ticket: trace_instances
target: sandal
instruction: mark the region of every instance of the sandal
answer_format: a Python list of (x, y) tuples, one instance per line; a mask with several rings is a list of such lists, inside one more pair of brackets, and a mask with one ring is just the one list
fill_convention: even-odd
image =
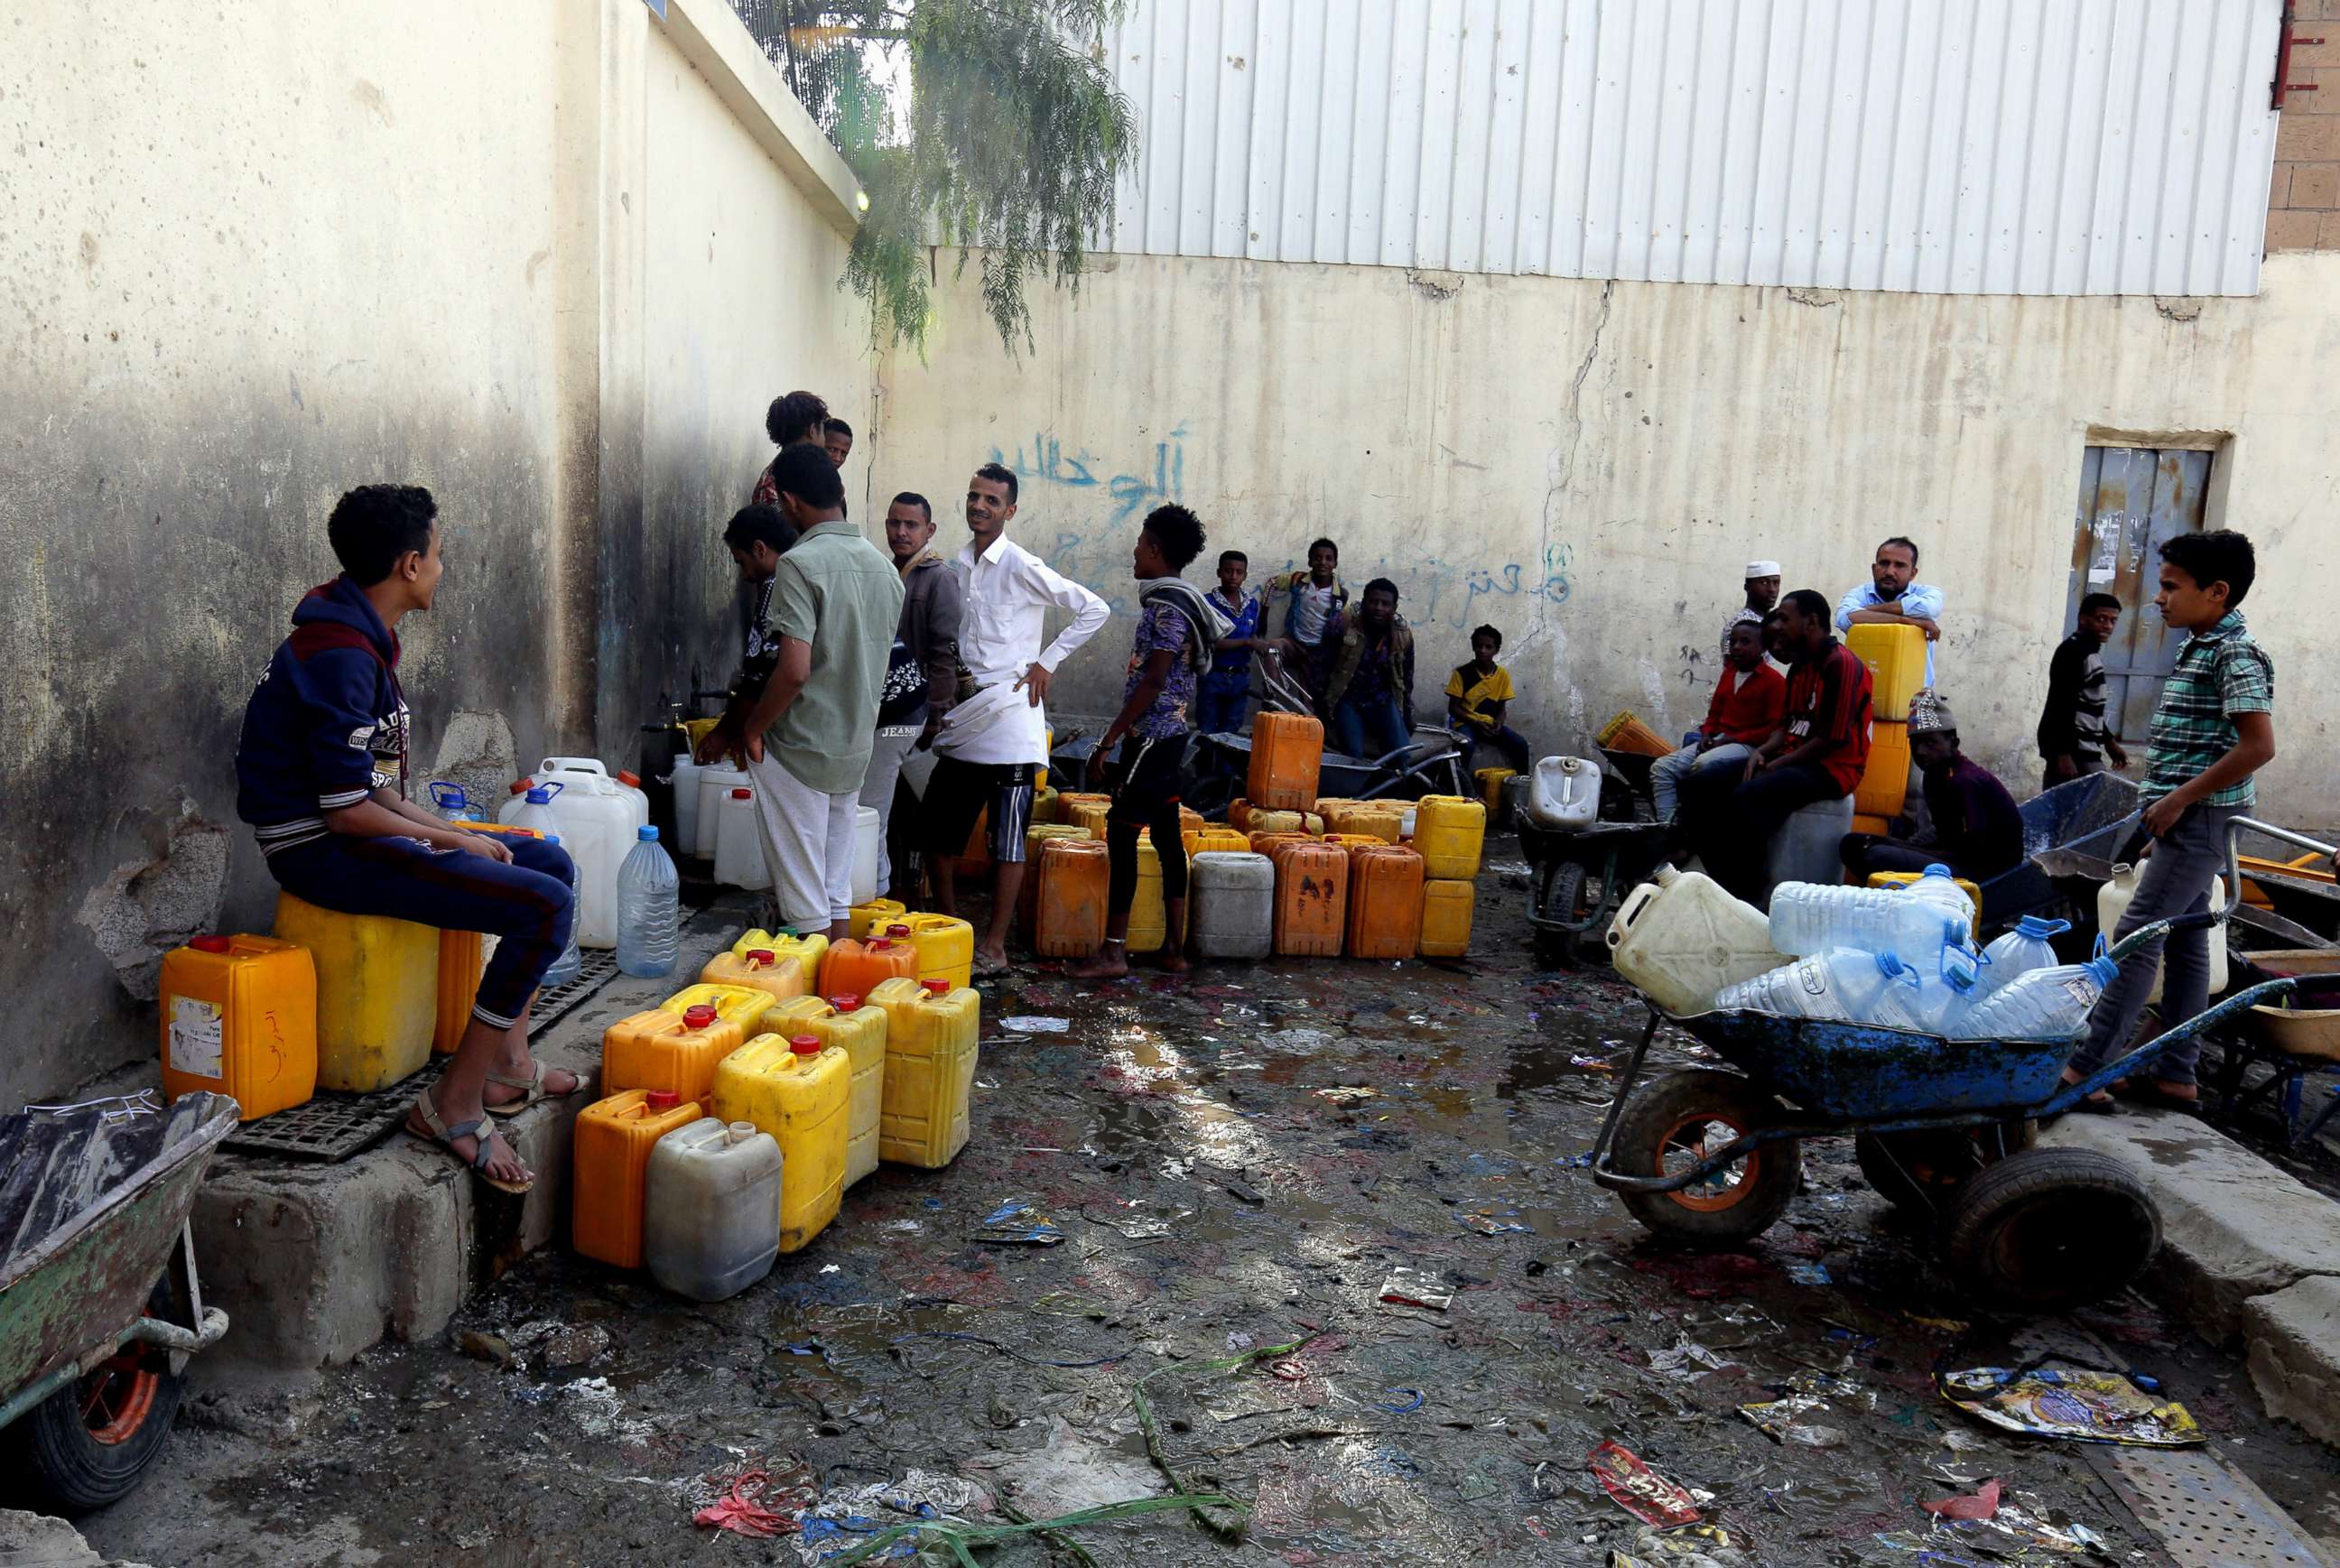
[(979, 978), (993, 978), (1010, 973), (1014, 966), (1006, 960), (991, 958), (978, 950), (974, 956), (970, 965), (972, 977)]
[(548, 1098), (564, 1097), (584, 1087), (581, 1076), (570, 1073), (578, 1080), (570, 1091), (556, 1094), (544, 1087), (545, 1065), (539, 1059), (531, 1061), (530, 1073), (524, 1077), (515, 1077), (491, 1070), (485, 1076), (488, 1083), (524, 1090), (521, 1097), (502, 1102), (482, 1103), (491, 1116), (514, 1116)]
[[(490, 1117), (463, 1121), (451, 1126), (441, 1119), (426, 1089), (418, 1095), (411, 1110), (420, 1115), (429, 1131), (427, 1135), (415, 1133), (410, 1123), (402, 1128), (411, 1136), (439, 1145), (461, 1162), (470, 1166), (482, 1182), (498, 1190), (518, 1196), (531, 1190), (534, 1181), (517, 1182), (503, 1180), (489, 1175), (486, 1168), (492, 1157), (492, 1143), (496, 1135)], [(475, 1153), (467, 1158), (454, 1148), (454, 1139), (469, 1136), (475, 1139)]]

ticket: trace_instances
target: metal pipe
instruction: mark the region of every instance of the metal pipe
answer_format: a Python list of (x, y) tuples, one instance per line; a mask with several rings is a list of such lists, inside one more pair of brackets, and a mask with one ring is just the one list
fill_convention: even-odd
[(124, 1333), (124, 1343), (135, 1342), (157, 1345), (170, 1350), (192, 1354), (210, 1347), (223, 1336), (230, 1324), (227, 1315), (218, 1307), (205, 1308), (199, 1328), (191, 1329), (150, 1316), (143, 1316)]
[(2340, 849), (2297, 833), (2246, 818), (2236, 817), (2227, 823), (2226, 851), (2228, 881), (2227, 897), (2230, 907), (2240, 902), (2241, 873), (2239, 864), (2239, 839), (2242, 831), (2248, 830), (2330, 857), (2340, 854)]

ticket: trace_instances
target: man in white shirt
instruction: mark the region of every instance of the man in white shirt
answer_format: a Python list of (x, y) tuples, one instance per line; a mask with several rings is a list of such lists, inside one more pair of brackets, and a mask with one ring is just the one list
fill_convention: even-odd
[(1839, 602), (1834, 624), (1840, 632), (1860, 624), (1905, 624), (1917, 626), (1928, 641), (1925, 687), (1937, 689), (1935, 647), (1942, 635), (1939, 621), (1946, 604), (1940, 589), (1913, 581), (1919, 561), (1919, 547), (1909, 538), (1895, 535), (1878, 546), (1871, 570), (1873, 581), (1848, 591)]
[[(1047, 760), (1045, 702), (1056, 669), (1105, 624), (1110, 613), (1106, 600), (1056, 571), (1004, 535), (1016, 511), (1018, 485), (1012, 470), (987, 462), (970, 480), (964, 506), (971, 541), (951, 564), (964, 589), (958, 657), (979, 690), (947, 714), (934, 744), (937, 759), (923, 795), (927, 849), (939, 911), (955, 914), (955, 864), (980, 813), (988, 808), (988, 844), (996, 872), (991, 916), (973, 958), (977, 975), (996, 974), (1006, 968), (1006, 938), (1026, 871), (1026, 836), (1034, 799), (1036, 770)], [(1043, 648), (1046, 612), (1053, 606), (1075, 612), (1072, 624)]]

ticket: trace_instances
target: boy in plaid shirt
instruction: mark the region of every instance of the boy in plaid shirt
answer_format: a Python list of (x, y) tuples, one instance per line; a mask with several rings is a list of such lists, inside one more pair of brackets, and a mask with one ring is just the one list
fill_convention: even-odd
[[(2142, 832), (2152, 839), (2135, 896), (2111, 939), (2117, 941), (2148, 922), (2206, 909), (2210, 881), (2222, 868), (2226, 825), (2255, 803), (2254, 774), (2275, 757), (2272, 660), (2249, 636), (2238, 608), (2255, 579), (2254, 550), (2243, 533), (2222, 530), (2173, 538), (2161, 546), (2160, 591), (2155, 601), (2169, 625), (2189, 633), (2153, 714), (2147, 749)], [(2192, 1018), (2207, 1006), (2208, 931), (2195, 928), (2133, 954), (2096, 1005), (2086, 1038), (2066, 1068), (2065, 1081), (2078, 1082), (2121, 1051), (2145, 1005), (2158, 958), (2166, 958), (2162, 1015), (2172, 1023)], [(2150, 1083), (2134, 1083), (2124, 1091), (2147, 1102), (2190, 1107), (2195, 1101), (2198, 1037), (2175, 1047), (2157, 1064)], [(2111, 1103), (2101, 1094), (2081, 1102), (2081, 1109), (2103, 1110)]]

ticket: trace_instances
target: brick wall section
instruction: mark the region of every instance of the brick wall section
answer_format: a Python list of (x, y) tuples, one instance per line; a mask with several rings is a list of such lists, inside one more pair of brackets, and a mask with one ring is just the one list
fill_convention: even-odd
[(2340, 251), (2340, 0), (2296, 0), (2295, 38), (2323, 37), (2322, 45), (2294, 43), (2289, 79), (2294, 85), (2315, 83), (2318, 92), (2288, 94), (2280, 117), (2266, 234), (2266, 251)]

